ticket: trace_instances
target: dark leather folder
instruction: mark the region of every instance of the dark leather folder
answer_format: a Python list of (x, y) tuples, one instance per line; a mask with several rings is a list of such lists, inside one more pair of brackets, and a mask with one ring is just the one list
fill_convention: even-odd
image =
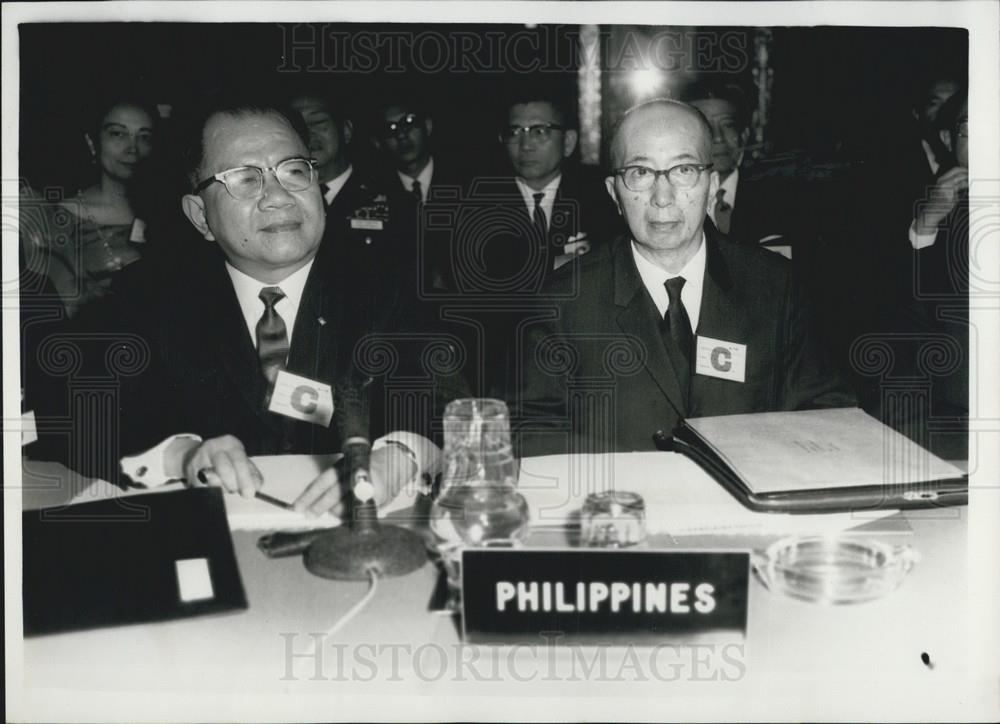
[(23, 604), (25, 636), (118, 625), (159, 621), (248, 608), (237, 566), (220, 488), (202, 488), (134, 496), (23, 512)]

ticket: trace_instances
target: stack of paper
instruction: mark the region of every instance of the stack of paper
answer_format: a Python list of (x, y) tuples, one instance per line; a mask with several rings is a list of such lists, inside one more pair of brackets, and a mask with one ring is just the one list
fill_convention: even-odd
[(693, 418), (685, 422), (738, 476), (752, 493), (764, 493), (824, 490), (838, 488), (911, 484), (961, 477), (963, 472), (857, 408), (830, 409)]

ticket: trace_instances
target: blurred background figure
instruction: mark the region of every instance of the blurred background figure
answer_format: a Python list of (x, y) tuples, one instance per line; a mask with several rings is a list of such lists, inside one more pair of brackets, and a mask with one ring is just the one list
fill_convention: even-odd
[(793, 209), (784, 204), (779, 189), (759, 176), (755, 177), (743, 166), (750, 134), (751, 111), (747, 93), (738, 84), (704, 80), (689, 85), (682, 94), (682, 98), (701, 111), (707, 119), (713, 132), (712, 164), (720, 179), (720, 187), (715, 199), (710, 200), (709, 215), (718, 230), (737, 241), (756, 244), (763, 240), (787, 236)]
[(291, 97), (289, 106), (301, 116), (308, 130), (308, 149), (316, 164), (320, 188), (326, 211), (326, 226), (323, 243), (333, 246), (346, 263), (373, 264), (396, 267), (395, 272), (408, 274), (412, 266), (413, 248), (411, 240), (415, 214), (415, 202), (404, 194), (382, 188), (372, 169), (355, 167), (352, 157), (352, 143), (355, 133), (352, 111), (346, 99), (328, 84), (311, 83), (302, 85)]
[(71, 196), (49, 200), (24, 186), (22, 193), (22, 226), (21, 239), (22, 261), (27, 270), (47, 277), (63, 302), (67, 315), (72, 317), (84, 306), (108, 293), (113, 276), (143, 256), (147, 239), (147, 222), (135, 213), (148, 199), (146, 170), (153, 153), (158, 115), (152, 107), (137, 99), (119, 98), (99, 106), (81, 139), (89, 150), (93, 171), (93, 183)]
[(419, 205), (431, 198), (460, 200), (465, 188), (465, 180), (457, 162), (440, 152), (434, 139), (434, 116), (416, 94), (399, 91), (387, 93), (372, 115), (370, 124), (372, 141), (381, 158), (380, 182), (383, 188), (408, 195), (418, 207), (413, 237), (424, 289), (452, 289), (453, 285), (448, 258), (448, 242), (450, 234), (442, 234), (422, 224)]

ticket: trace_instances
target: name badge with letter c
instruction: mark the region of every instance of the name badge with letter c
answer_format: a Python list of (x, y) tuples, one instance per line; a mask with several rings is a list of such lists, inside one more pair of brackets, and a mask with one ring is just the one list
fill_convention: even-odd
[(729, 342), (699, 335), (697, 338), (695, 368), (695, 373), (743, 383), (745, 381), (745, 372), (747, 348), (744, 344)]
[(277, 375), (268, 408), (270, 412), (328, 427), (332, 419), (334, 408), (331, 385), (282, 370)]

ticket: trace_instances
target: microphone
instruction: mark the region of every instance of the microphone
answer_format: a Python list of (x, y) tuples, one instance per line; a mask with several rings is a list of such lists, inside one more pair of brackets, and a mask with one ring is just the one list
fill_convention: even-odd
[(423, 538), (415, 532), (398, 526), (379, 524), (374, 498), (375, 492), (370, 473), (371, 444), (367, 435), (367, 416), (356, 387), (338, 385), (337, 428), (341, 438), (347, 487), (353, 503), (346, 518), (349, 522), (320, 535), (307, 548), (304, 559), (306, 568), (315, 575), (327, 578), (345, 580), (368, 580), (371, 573), (388, 576), (405, 575), (422, 566), (428, 560)]

